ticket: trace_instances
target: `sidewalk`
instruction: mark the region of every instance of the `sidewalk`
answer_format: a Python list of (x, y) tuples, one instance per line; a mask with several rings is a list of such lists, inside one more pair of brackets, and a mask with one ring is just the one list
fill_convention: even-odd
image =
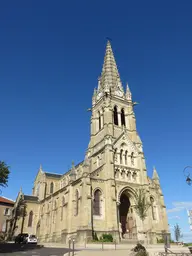
[[(97, 250), (83, 250), (75, 253), (76, 256), (112, 256), (127, 256), (132, 254), (132, 251), (129, 249), (125, 250), (120, 249), (118, 250), (103, 250), (105, 251)], [(147, 252), (149, 253), (149, 256), (154, 256), (158, 255), (159, 252), (164, 252), (164, 248), (156, 247), (152, 247), (154, 248), (147, 248)], [(189, 253), (189, 251), (187, 247), (173, 247), (175, 248), (171, 248), (171, 251), (175, 253)], [(66, 256), (68, 256), (67, 254)]]
[[(102, 248), (102, 244), (100, 243), (95, 243), (91, 244), (81, 245), (75, 244), (75, 249), (77, 250), (81, 250), (81, 252), (78, 252), (78, 255), (85, 255), (85, 256), (89, 254), (91, 256), (97, 255), (107, 255), (110, 251), (110, 256), (117, 255), (125, 256), (124, 255), (125, 251), (127, 253), (135, 246), (131, 244), (117, 244), (116, 247), (116, 251), (115, 248), (115, 244), (103, 244), (103, 251)], [(147, 251), (155, 253), (156, 252), (164, 252), (164, 245), (162, 244), (159, 244), (155, 245), (149, 245), (145, 246), (147, 250)], [(45, 247), (63, 248), (67, 248), (70, 246), (65, 244), (59, 243), (40, 243)], [(172, 245), (170, 249), (171, 251), (176, 252), (186, 252), (190, 253), (188, 247), (184, 247), (175, 245)]]

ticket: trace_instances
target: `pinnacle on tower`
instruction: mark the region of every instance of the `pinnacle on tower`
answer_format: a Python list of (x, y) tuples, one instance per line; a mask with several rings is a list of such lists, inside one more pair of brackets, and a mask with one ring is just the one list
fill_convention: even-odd
[(42, 165), (40, 163), (39, 171), (43, 172)]
[(159, 177), (155, 167), (153, 167), (153, 175), (152, 179), (155, 180), (159, 180)]
[(125, 93), (126, 99), (131, 100), (132, 100), (132, 96), (128, 83), (126, 85), (126, 95)]
[(107, 43), (105, 55), (104, 60), (101, 77), (100, 76), (98, 90), (106, 91), (105, 90), (105, 89), (114, 91), (115, 89), (119, 89), (123, 91), (123, 88), (120, 80), (120, 76), (118, 71), (116, 63), (112, 49), (110, 41), (107, 42)]

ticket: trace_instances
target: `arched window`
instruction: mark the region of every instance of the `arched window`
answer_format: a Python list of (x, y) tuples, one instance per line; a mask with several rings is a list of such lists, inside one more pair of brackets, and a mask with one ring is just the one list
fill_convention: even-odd
[(45, 183), (44, 196), (44, 198), (46, 198), (47, 192), (47, 183)]
[(154, 205), (154, 198), (152, 197), (150, 197), (151, 209), (152, 217), (154, 221), (156, 219)]
[(79, 212), (79, 193), (77, 189), (76, 188), (75, 195), (75, 204), (74, 215), (77, 216)]
[(99, 216), (101, 215), (101, 195), (102, 195), (100, 190), (98, 188), (94, 193), (93, 209), (93, 214)]
[(120, 164), (122, 164), (123, 151), (121, 148), (120, 155)]
[(132, 152), (131, 155), (131, 164), (134, 165), (134, 152)]
[(114, 152), (114, 161), (117, 162), (117, 149), (115, 149)]
[(115, 105), (113, 113), (114, 119), (114, 124), (117, 125), (118, 125), (118, 115), (117, 108)]
[(101, 120), (102, 121), (101, 124), (102, 129), (104, 125), (104, 108), (102, 108), (102, 111)]
[(137, 173), (135, 172), (134, 171), (132, 175), (133, 181), (136, 181), (137, 177)]
[(129, 152), (125, 151), (125, 165), (127, 165), (127, 157), (128, 153)]
[(54, 190), (54, 184), (55, 183), (51, 182), (50, 187), (50, 194), (52, 194)]
[(101, 128), (101, 115), (99, 111), (98, 113), (98, 117), (99, 127), (99, 131)]
[(30, 211), (28, 221), (28, 227), (32, 227), (33, 219), (33, 211)]
[(63, 220), (63, 208), (65, 204), (65, 197), (63, 195), (61, 205), (61, 220)]
[(121, 109), (121, 124), (122, 126), (126, 126), (125, 123), (125, 116), (124, 109)]
[(65, 204), (65, 197), (63, 195), (62, 200), (62, 206), (66, 205)]

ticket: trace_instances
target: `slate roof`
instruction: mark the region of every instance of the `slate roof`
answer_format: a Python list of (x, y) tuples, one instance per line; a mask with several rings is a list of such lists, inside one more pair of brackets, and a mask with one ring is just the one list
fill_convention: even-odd
[(50, 173), (45, 172), (45, 175), (48, 177), (55, 178), (59, 178), (63, 175), (60, 174)]
[(26, 195), (24, 195), (24, 200), (29, 201), (37, 202), (38, 201), (38, 197), (34, 196)]
[(0, 196), (0, 204), (3, 203), (12, 204), (13, 206), (15, 202), (7, 198), (3, 197)]

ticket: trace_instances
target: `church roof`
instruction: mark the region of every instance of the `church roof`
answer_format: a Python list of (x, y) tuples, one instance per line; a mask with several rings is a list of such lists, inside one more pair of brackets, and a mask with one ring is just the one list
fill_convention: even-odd
[(38, 201), (38, 197), (34, 196), (26, 195), (24, 195), (24, 200), (28, 201), (32, 201), (37, 202)]
[(63, 176), (61, 174), (51, 173), (45, 172), (45, 175), (48, 177), (55, 178), (59, 178)]
[(1, 197), (0, 195), (0, 205), (2, 203), (6, 204), (10, 204), (14, 205), (15, 202), (12, 200), (5, 197)]

